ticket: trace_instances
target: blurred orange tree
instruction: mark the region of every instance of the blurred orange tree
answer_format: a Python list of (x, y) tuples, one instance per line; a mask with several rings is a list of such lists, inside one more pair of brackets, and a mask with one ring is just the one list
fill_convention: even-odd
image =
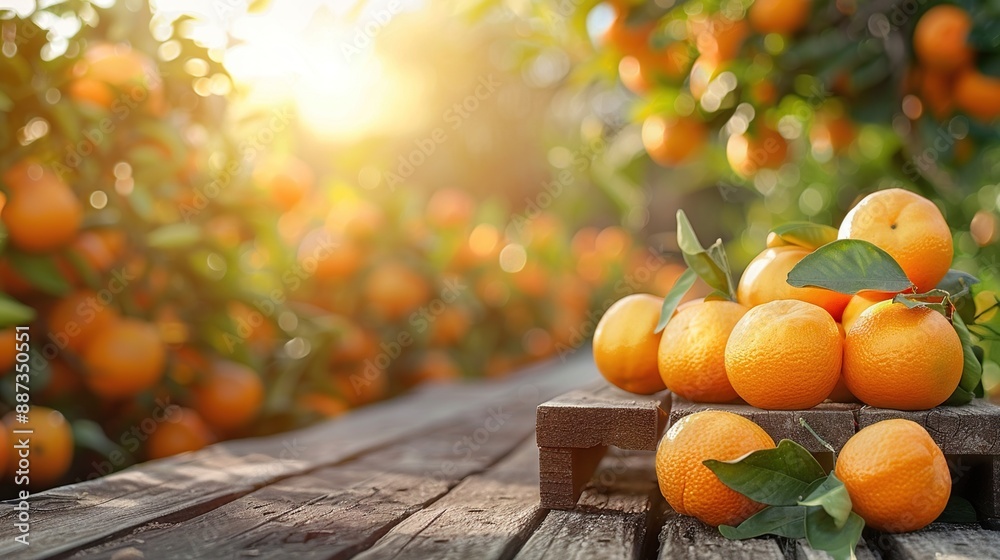
[[(474, 196), (462, 188), (361, 190), (324, 164), (328, 154), (312, 146), (296, 152), (295, 107), (248, 108), (240, 103), (220, 53), (184, 35), (186, 16), (164, 24), (142, 3), (123, 2), (104, 9), (84, 0), (74, 0), (0, 18), (0, 158), (4, 243), (0, 261), (0, 358), (2, 411), (14, 409), (15, 325), (31, 325), (30, 392), (36, 436), (45, 441), (51, 469), (32, 478), (37, 488), (106, 474), (139, 461), (196, 449), (218, 439), (282, 431), (393, 395), (422, 382), (499, 375), (533, 360), (572, 353), (590, 337), (603, 308), (634, 290), (665, 294), (680, 266), (618, 226), (578, 228), (551, 210), (546, 191), (521, 207), (500, 196)], [(13, 473), (13, 460), (0, 448), (0, 472)], [(12, 411), (4, 418), (9, 428), (17, 419)], [(572, 181), (566, 170), (556, 180)]]

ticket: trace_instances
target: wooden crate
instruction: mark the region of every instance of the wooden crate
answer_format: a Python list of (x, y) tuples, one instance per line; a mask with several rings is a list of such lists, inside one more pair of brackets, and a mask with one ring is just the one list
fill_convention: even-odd
[(831, 457), (826, 448), (801, 425), (800, 418), (838, 451), (857, 430), (882, 420), (900, 418), (912, 420), (925, 427), (945, 453), (954, 476), (956, 492), (969, 498), (987, 518), (1000, 518), (1000, 406), (982, 399), (961, 407), (938, 407), (932, 410), (912, 412), (876, 408), (858, 404), (825, 403), (811, 409), (798, 411), (766, 411), (743, 404), (708, 405), (690, 402), (665, 392), (650, 396), (635, 395), (614, 388), (602, 381), (541, 404), (537, 409), (536, 437), (540, 452), (540, 486), (542, 506), (553, 509), (573, 509), (582, 490), (609, 446), (635, 450), (653, 450), (666, 427), (688, 414), (709, 409), (729, 411), (751, 419), (771, 435), (774, 440), (791, 439), (815, 453), (821, 462), (829, 466)]

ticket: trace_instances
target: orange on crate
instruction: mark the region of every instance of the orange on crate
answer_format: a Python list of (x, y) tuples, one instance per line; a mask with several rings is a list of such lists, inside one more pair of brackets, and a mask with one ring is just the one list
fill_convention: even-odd
[(810, 408), (822, 402), (834, 388), (841, 373), (843, 344), (838, 326), (831, 316), (822, 308), (813, 304), (795, 300), (776, 300), (750, 309), (734, 328), (726, 346), (725, 359), (727, 375), (737, 393), (750, 405), (769, 410), (790, 410)]
[(949, 398), (959, 383), (964, 365), (962, 345), (952, 325), (941, 313), (926, 307), (907, 308), (904, 304), (882, 301), (862, 312), (846, 337), (844, 348), (844, 376), (848, 389), (863, 402), (872, 406), (905, 410), (925, 410), (939, 405)]
[(660, 375), (667, 388), (675, 394), (695, 402), (723, 403), (735, 400), (738, 396), (727, 376), (725, 365), (725, 349), (732, 329), (747, 311), (746, 307), (735, 302), (720, 300), (690, 302), (680, 307), (662, 333), (658, 350), (658, 364)]
[(660, 335), (653, 332), (658, 322), (663, 299), (647, 294), (635, 294), (624, 297), (612, 305), (601, 318), (594, 332), (593, 339), (594, 360), (600, 373), (611, 383), (627, 391), (642, 394), (650, 394), (664, 390), (665, 386), (658, 370), (658, 351)]
[(786, 280), (789, 271), (800, 261), (812, 252), (807, 248), (791, 245), (777, 247), (767, 248), (751, 261), (740, 279), (737, 292), (739, 302), (748, 307), (752, 307), (775, 300), (792, 299), (803, 301), (817, 305), (826, 310), (836, 322), (840, 319), (852, 296), (820, 288), (797, 288), (788, 284)]

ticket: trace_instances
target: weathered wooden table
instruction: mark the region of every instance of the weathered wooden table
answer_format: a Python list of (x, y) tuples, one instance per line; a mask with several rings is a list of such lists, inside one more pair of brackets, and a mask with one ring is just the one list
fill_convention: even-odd
[[(102, 479), (50, 490), (30, 499), (30, 546), (15, 543), (16, 503), (0, 505), (0, 558), (301, 558), (460, 558), (464, 559), (673, 558), (819, 559), (825, 557), (791, 541), (767, 538), (732, 543), (698, 521), (670, 512), (657, 489), (650, 452), (607, 450), (573, 510), (548, 510), (540, 508), (539, 449), (534, 436), (537, 405), (597, 379), (588, 352), (582, 350), (568, 360), (533, 368), (501, 382), (431, 387), (305, 430), (265, 438), (225, 442), (201, 451), (142, 465)], [(935, 525), (908, 535), (867, 534), (860, 558), (1000, 558), (1000, 533), (975, 525)]]

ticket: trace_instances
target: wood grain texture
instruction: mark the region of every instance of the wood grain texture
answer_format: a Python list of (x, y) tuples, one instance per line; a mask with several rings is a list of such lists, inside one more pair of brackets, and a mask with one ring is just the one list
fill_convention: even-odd
[(659, 560), (786, 560), (778, 541), (766, 537), (736, 541), (726, 539), (715, 529), (694, 518), (669, 511), (666, 516), (660, 535)]
[[(832, 556), (826, 552), (812, 549), (804, 539), (794, 541), (795, 552), (794, 556), (790, 556), (795, 560), (833, 560)], [(865, 540), (862, 538), (855, 550), (857, 560), (881, 560), (882, 556), (878, 550), (870, 548)]]
[(666, 424), (670, 408), (670, 394), (666, 391), (648, 396), (629, 393), (610, 385), (603, 380), (587, 387), (563, 395), (538, 406), (536, 418), (536, 436), (539, 447), (574, 447), (583, 448), (612, 445), (621, 449), (640, 450), (654, 450)]
[(539, 448), (530, 439), (500, 464), (484, 473), (467, 478), (448, 494), (397, 525), (369, 549), (355, 558), (359, 560), (372, 560), (390, 558), (395, 560), (454, 559), (490, 560), (508, 558), (518, 551), (544, 517), (544, 511), (539, 506), (537, 465)]
[(539, 448), (539, 475), (540, 503), (542, 508), (553, 509), (574, 509), (584, 487), (588, 483), (608, 448), (603, 446), (588, 448)]
[(885, 558), (895, 560), (919, 560), (932, 559), (977, 560), (1000, 559), (1000, 532), (987, 530), (975, 525), (962, 525), (933, 523), (927, 527), (917, 532), (900, 534), (882, 534), (877, 539), (878, 546), (885, 551)]
[(754, 421), (770, 435), (776, 443), (782, 439), (790, 439), (814, 453), (824, 453), (828, 451), (800, 423), (800, 418), (805, 420), (823, 439), (839, 450), (855, 432), (855, 412), (859, 405), (835, 403), (823, 403), (811, 409), (791, 411), (767, 411), (744, 404), (707, 404), (693, 403), (675, 396), (670, 415), (671, 425), (684, 416), (703, 410), (721, 410), (735, 413)]
[(902, 411), (876, 408), (865, 406), (858, 411), (858, 425), (860, 429), (883, 420), (898, 418), (909, 419), (925, 427), (946, 454), (967, 454), (1000, 455), (1000, 406), (985, 399), (974, 399), (970, 404), (956, 407), (939, 407), (924, 411)]
[(613, 449), (602, 462), (593, 479), (584, 490), (577, 509), (573, 511), (551, 511), (517, 555), (516, 560), (584, 560), (594, 558), (613, 560), (631, 560), (640, 558), (651, 549), (655, 550), (656, 529), (664, 503), (660, 497), (653, 467), (653, 456), (646, 452), (625, 452)]
[(427, 388), (402, 398), (363, 409), (336, 420), (297, 431), (269, 437), (225, 442), (194, 453), (152, 462), (97, 480), (50, 490), (33, 496), (31, 536), (34, 545), (27, 548), (14, 542), (13, 504), (0, 504), (0, 558), (41, 558), (74, 550), (106, 538), (120, 535), (149, 522), (191, 518), (270, 483), (342, 461), (393, 442), (426, 431), (463, 412), (481, 409), (495, 399), (522, 400), (536, 403), (594, 379), (597, 375), (588, 352), (582, 352), (566, 363), (533, 368), (501, 382)]
[(536, 403), (501, 405), (510, 416), (478, 443), (473, 435), (481, 427), (496, 421), (497, 407), (457, 418), (446, 428), (364, 455), (360, 459), (274, 483), (197, 517), (173, 524), (158, 523), (144, 526), (129, 535), (80, 552), (75, 556), (89, 558), (110, 558), (128, 548), (142, 552), (145, 558), (203, 558), (290, 557), (308, 559), (337, 559), (350, 557), (370, 546), (397, 523), (437, 499), (465, 477), (485, 470), (531, 436), (531, 411)]

